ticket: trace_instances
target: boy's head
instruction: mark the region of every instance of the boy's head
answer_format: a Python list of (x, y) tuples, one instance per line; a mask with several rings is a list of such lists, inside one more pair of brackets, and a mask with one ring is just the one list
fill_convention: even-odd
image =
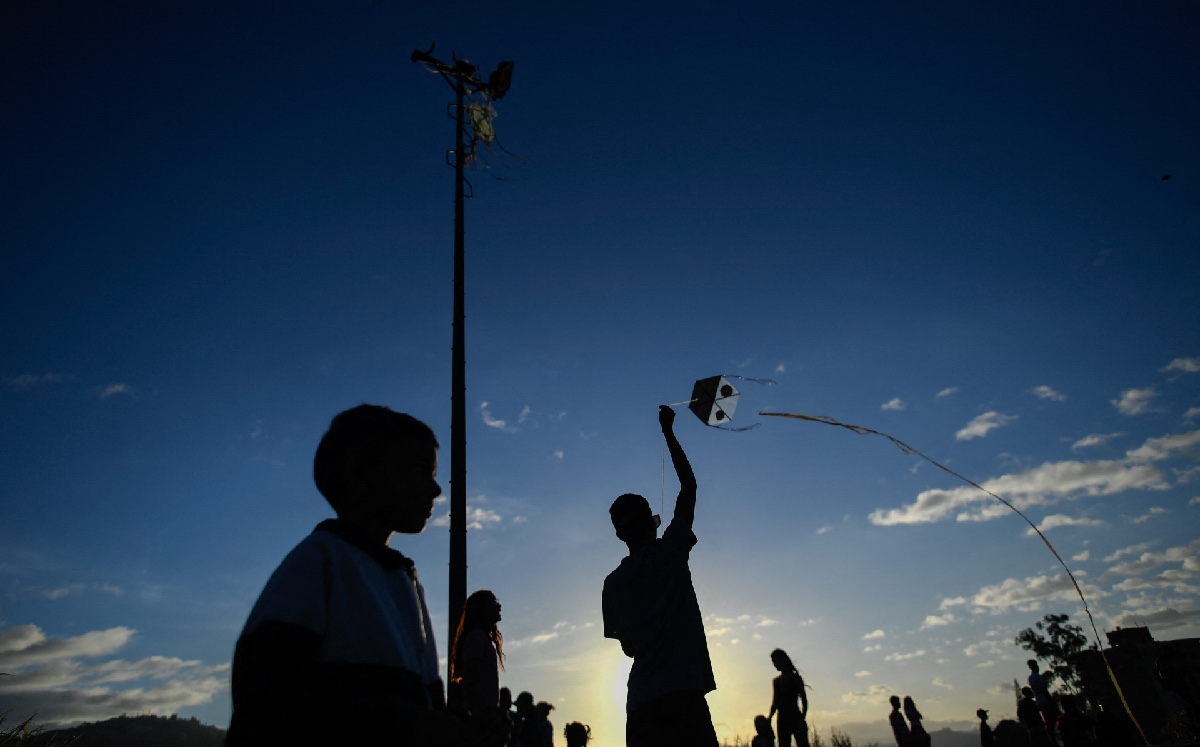
[(585, 747), (590, 739), (590, 727), (579, 722), (570, 722), (564, 729), (564, 736), (566, 740), (567, 747)]
[(771, 722), (768, 717), (760, 714), (754, 718), (754, 724), (757, 733), (761, 735), (772, 733)]
[(893, 709), (899, 709), (901, 706), (901, 701), (898, 696), (892, 695), (889, 699), (890, 704), (892, 705)]
[(1038, 671), (1038, 663), (1035, 659), (1027, 660), (1027, 666), (1032, 672), (1037, 673)]
[(432, 429), (417, 419), (382, 406), (364, 404), (337, 414), (319, 444), (314, 459), (314, 482), (339, 517), (368, 521), (390, 531), (417, 533), (423, 529), (432, 511), (433, 502), (442, 492), (436, 481), (438, 443)]
[(609, 514), (618, 539), (630, 544), (640, 544), (654, 540), (657, 535), (657, 529), (661, 522), (660, 518), (653, 514), (648, 502), (643, 496), (629, 493), (620, 496), (611, 504)]

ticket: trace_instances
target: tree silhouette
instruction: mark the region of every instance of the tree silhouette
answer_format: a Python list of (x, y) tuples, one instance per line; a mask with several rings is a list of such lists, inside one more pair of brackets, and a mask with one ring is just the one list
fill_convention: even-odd
[(1075, 665), (1076, 656), (1088, 646), (1088, 640), (1081, 627), (1069, 623), (1069, 616), (1065, 614), (1047, 614), (1031, 628), (1027, 628), (1019, 632), (1014, 641), (1015, 644), (1033, 653), (1036, 658), (1050, 663), (1050, 670), (1063, 688), (1072, 693), (1078, 693), (1081, 685), (1080, 677)]

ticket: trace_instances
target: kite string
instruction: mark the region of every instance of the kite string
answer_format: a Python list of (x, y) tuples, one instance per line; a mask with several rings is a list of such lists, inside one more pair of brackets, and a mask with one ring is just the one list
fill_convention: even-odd
[(966, 477), (941, 464), (909, 445), (885, 433), (864, 427), (843, 423), (829, 416), (816, 416), (793, 413), (780, 413), (761, 411), (758, 415), (796, 419), (841, 427), (860, 435), (872, 434), (882, 436), (891, 442), (905, 454), (917, 456), (970, 485), (995, 498), (1023, 519), (1043, 542), (1062, 566), (1080, 598), (1089, 621), (1099, 651), (1107, 669), (1111, 680), (1126, 711), (1137, 728), (1144, 742), (1150, 744), (1140, 724), (1134, 716), (1100, 642), (1099, 634), (1085, 596), (1075, 577), (1061, 556), (1040, 529), (1022, 512), (1007, 500)]

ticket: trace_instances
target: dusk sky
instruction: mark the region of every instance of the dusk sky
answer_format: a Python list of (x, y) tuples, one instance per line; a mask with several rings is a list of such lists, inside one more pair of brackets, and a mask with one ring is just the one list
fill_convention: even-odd
[[(677, 485), (664, 456), (656, 406), (688, 400), (695, 379), (721, 374), (775, 381), (741, 381), (735, 433), (706, 427), (680, 405), (676, 429), (700, 482), (692, 567), (719, 688), (708, 697), (720, 737), (746, 736), (771, 703), (771, 649), (785, 648), (810, 685), (810, 726), (885, 741), (889, 694), (912, 695), (933, 728), (968, 728), (976, 708), (1012, 715), (1011, 681), (1027, 673), (1014, 635), (1053, 611), (1087, 627), (1080, 601), (1054, 557), (1023, 521), (993, 498), (882, 439), (824, 425), (759, 416), (762, 411), (820, 414), (889, 434), (1009, 500), (1036, 522), (1079, 578), (1100, 630), (1145, 623), (1159, 641), (1200, 635), (1200, 3), (1182, 0), (973, 3), (494, 3), (14, 2), (0, 7), (0, 672), (0, 708), (56, 725), (137, 713), (177, 714), (227, 726), (232, 649), (249, 610), (273, 568), (330, 510), (311, 482), (311, 454), (334, 413), (369, 401), (425, 419), (442, 440), (442, 487), (449, 493), (453, 204), (451, 89), (408, 58), (416, 47), (472, 60), (486, 76), (502, 59), (516, 61), (511, 91), (495, 107), (500, 149), (478, 163), (466, 207), (469, 589), (491, 588), (502, 602), (507, 666), (500, 683), (553, 703), (558, 744), (567, 721), (589, 723), (597, 747), (623, 745), (626, 658), (601, 632), (600, 586), (625, 553), (606, 514), (618, 493), (642, 492), (669, 517)], [(423, 535), (393, 537), (391, 545), (416, 559), (446, 656), (448, 505), (442, 501)]]

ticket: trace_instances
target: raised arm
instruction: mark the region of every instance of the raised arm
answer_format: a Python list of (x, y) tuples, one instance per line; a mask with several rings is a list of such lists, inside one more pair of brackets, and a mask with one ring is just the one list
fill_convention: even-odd
[(680, 486), (680, 491), (676, 500), (673, 519), (690, 529), (694, 523), (697, 489), (697, 482), (689, 462), (673, 430), (675, 411), (666, 405), (659, 408), (659, 420)]

